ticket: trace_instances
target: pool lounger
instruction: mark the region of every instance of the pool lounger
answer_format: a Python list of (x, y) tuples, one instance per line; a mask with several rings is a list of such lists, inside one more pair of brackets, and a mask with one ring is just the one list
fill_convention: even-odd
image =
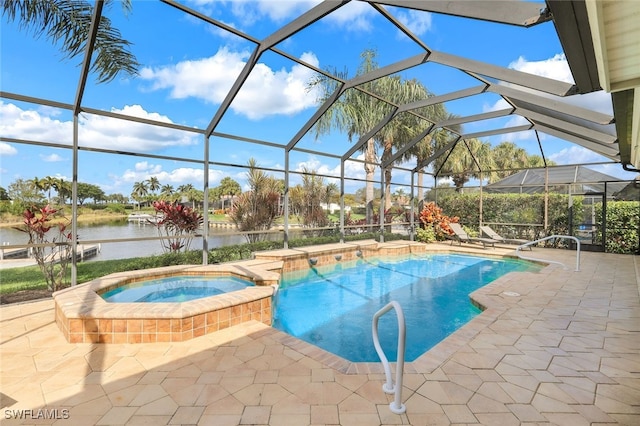
[(501, 242), (490, 238), (470, 237), (464, 230), (460, 224), (456, 223), (450, 223), (449, 225), (454, 234), (449, 236), (451, 240), (451, 246), (456, 240), (461, 246), (462, 242), (477, 243), (481, 243), (485, 249), (489, 246), (495, 249), (495, 244)]
[[(524, 245), (531, 242), (529, 240), (521, 239), (508, 238), (504, 238), (494, 231), (491, 227), (487, 226), (481, 226), (480, 229), (483, 234), (492, 239), (502, 243), (520, 245)], [(529, 245), (525, 247), (530, 249), (531, 251), (533, 246)]]

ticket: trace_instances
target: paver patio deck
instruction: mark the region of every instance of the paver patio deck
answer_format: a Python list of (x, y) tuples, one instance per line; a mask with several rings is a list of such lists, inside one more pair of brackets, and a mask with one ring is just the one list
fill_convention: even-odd
[[(574, 273), (575, 251), (535, 249), (531, 255), (564, 262), (570, 269), (552, 264), (536, 274), (516, 273), (499, 279), (475, 293), (474, 298), (489, 309), (414, 362), (406, 364), (403, 395), (407, 413), (397, 416), (388, 409), (393, 396), (382, 393), (383, 374), (375, 366), (354, 364), (340, 369), (333, 368), (334, 357), (255, 321), (183, 342), (142, 344), (68, 344), (55, 324), (52, 300), (1, 307), (0, 371), (2, 424), (132, 425), (136, 424), (277, 425), (484, 424), (488, 425), (543, 424), (571, 425), (640, 424), (640, 268), (638, 256), (582, 253), (581, 271)], [(55, 419), (36, 419), (37, 415), (59, 417)], [(491, 254), (508, 252), (498, 249), (484, 251)]]

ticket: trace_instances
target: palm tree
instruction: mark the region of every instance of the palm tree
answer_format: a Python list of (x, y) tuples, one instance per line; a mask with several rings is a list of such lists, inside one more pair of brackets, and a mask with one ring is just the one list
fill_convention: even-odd
[[(493, 166), (493, 159), (491, 153), (491, 146), (489, 142), (482, 142), (475, 138), (458, 142), (453, 148), (448, 156), (442, 156), (435, 160), (435, 168), (440, 171), (438, 176), (451, 177), (456, 188), (456, 192), (462, 192), (465, 183), (472, 178), (479, 178), (481, 170), (490, 170)], [(477, 160), (482, 169), (478, 168)]]
[(525, 149), (518, 147), (515, 143), (506, 141), (494, 147), (492, 151), (492, 155), (496, 170), (490, 173), (489, 181), (490, 183), (507, 177), (515, 172), (514, 169), (529, 167), (529, 156)]
[(324, 192), (324, 200), (328, 210), (329, 210), (330, 206), (330, 205), (336, 196), (339, 192), (339, 188), (337, 184), (332, 182), (326, 185)]
[(141, 203), (145, 198), (148, 194), (148, 186), (146, 181), (139, 182), (135, 182), (132, 189), (131, 197), (138, 202), (139, 210), (141, 209)]
[(161, 185), (157, 177), (153, 176), (146, 180), (149, 191), (154, 192), (155, 192), (161, 188)]
[(49, 205), (51, 202), (51, 191), (55, 186), (56, 180), (57, 179), (51, 176), (46, 177), (42, 179), (42, 184), (45, 190), (47, 191), (48, 201)]
[[(23, 0), (17, 1), (5, 0), (0, 3), (5, 17), (10, 21), (17, 21), (21, 27), (32, 31), (36, 37), (44, 35), (54, 44), (58, 45), (67, 59), (72, 59), (85, 53), (93, 11), (93, 3), (86, 0)], [(131, 43), (121, 37), (119, 30), (111, 26), (111, 20), (101, 15), (98, 27), (93, 55), (94, 60), (91, 66), (91, 71), (98, 73), (98, 82), (105, 82), (112, 81), (121, 71), (133, 75), (137, 74), (139, 64), (134, 55), (128, 50)], [(125, 13), (130, 12), (132, 7), (131, 0), (122, 0), (121, 4)], [(104, 3), (113, 3), (113, 0), (108, 0)]]
[[(442, 128), (437, 128), (422, 139), (409, 150), (403, 154), (402, 161), (409, 161), (415, 155), (416, 164), (421, 166), (417, 173), (417, 192), (416, 196), (418, 203), (422, 203), (424, 199), (424, 168), (429, 165), (424, 163), (439, 149), (447, 144), (452, 138), (450, 131)], [(448, 113), (442, 104), (436, 104), (428, 107), (426, 111), (422, 108), (417, 111), (421, 115), (430, 118), (435, 124), (457, 117), (453, 114)], [(425, 131), (430, 124), (422, 120), (414, 127), (415, 134), (419, 134)], [(457, 125), (449, 128), (455, 131), (459, 131), (461, 126)]]
[(72, 193), (72, 186), (71, 182), (66, 181), (62, 178), (51, 178), (53, 179), (51, 184), (53, 188), (57, 190), (58, 196), (58, 201), (61, 205), (65, 204), (67, 198), (71, 197)]
[(203, 200), (203, 192), (198, 190), (191, 184), (185, 184), (178, 187), (177, 190), (180, 195), (187, 198), (187, 200), (192, 202), (192, 208), (195, 209), (195, 202)]
[(31, 181), (34, 187), (38, 192), (43, 191), (45, 190), (45, 186), (44, 179), (41, 179), (37, 177), (34, 177)]
[(230, 177), (226, 176), (221, 181), (219, 186), (222, 203), (222, 210), (224, 210), (224, 197), (232, 199), (234, 195), (239, 195), (242, 191), (240, 184)]
[[(316, 138), (329, 132), (334, 127), (347, 133), (350, 141), (355, 137), (359, 138), (371, 130), (387, 115), (392, 111), (393, 105), (402, 105), (414, 101), (426, 99), (430, 94), (422, 84), (415, 80), (404, 81), (399, 75), (385, 76), (363, 84), (361, 88), (386, 100), (391, 103), (381, 101), (360, 90), (352, 89), (346, 91), (316, 123), (315, 128)], [(389, 122), (375, 135), (367, 141), (363, 148), (365, 156), (366, 188), (367, 223), (371, 222), (373, 209), (374, 189), (373, 182), (377, 160), (376, 156), (377, 146), (382, 148), (382, 162), (384, 163), (392, 156), (394, 148), (398, 148), (413, 139), (418, 119), (414, 114), (404, 113), (395, 117)], [(362, 60), (355, 77), (364, 75), (378, 68), (375, 50), (365, 50), (361, 55)], [(336, 81), (321, 76), (310, 83), (310, 87), (320, 86), (322, 94), (320, 101), (324, 102), (333, 94), (337, 87)], [(393, 165), (389, 164), (385, 170), (385, 193), (390, 194)], [(386, 197), (385, 210), (391, 207), (391, 198)], [(335, 75), (345, 80), (346, 74), (333, 71)]]
[[(415, 136), (423, 132), (429, 124), (423, 117), (432, 122), (441, 121), (447, 114), (441, 103), (414, 110), (415, 114), (404, 113), (397, 116), (384, 127), (380, 133), (383, 149), (382, 159), (384, 164), (393, 155), (393, 151), (414, 140)], [(398, 78), (391, 77), (383, 81), (385, 85), (382, 95), (397, 105), (407, 104), (415, 101), (426, 100), (433, 95), (417, 80), (402, 81)], [(432, 137), (428, 136), (405, 152), (396, 162), (401, 163), (418, 154), (426, 154), (432, 152), (431, 143)], [(391, 196), (391, 182), (393, 165), (389, 164), (385, 169), (385, 195), (385, 210), (389, 209), (392, 203)], [(422, 177), (420, 173), (418, 185), (422, 187)]]
[(164, 199), (170, 201), (175, 201), (174, 187), (172, 185), (166, 184), (167, 185), (163, 185), (160, 189), (160, 195), (161, 199)]
[(406, 199), (407, 196), (403, 188), (399, 188), (394, 192), (394, 196), (398, 205), (403, 206), (405, 205), (407, 200)]
[[(387, 114), (391, 111), (391, 106), (357, 89), (349, 89), (322, 115), (314, 127), (316, 138), (329, 133), (334, 128), (347, 133), (348, 140), (358, 139), (372, 129)], [(363, 147), (365, 158), (364, 168), (366, 175), (366, 193), (365, 197), (367, 218), (368, 223), (372, 222), (373, 212), (374, 187), (373, 183), (377, 160), (376, 151), (376, 142), (375, 138), (370, 138)], [(323, 102), (333, 95), (339, 84), (336, 80), (331, 79), (321, 75), (309, 83), (310, 88), (318, 87), (322, 93), (318, 101)], [(366, 74), (378, 68), (377, 62), (375, 60), (376, 54), (375, 50), (365, 50), (361, 55), (362, 60), (355, 77)], [(380, 81), (390, 77), (384, 78), (365, 83), (360, 87), (372, 93), (378, 93), (382, 91), (375, 87), (384, 85)], [(347, 72), (329, 71), (343, 80), (347, 80)]]

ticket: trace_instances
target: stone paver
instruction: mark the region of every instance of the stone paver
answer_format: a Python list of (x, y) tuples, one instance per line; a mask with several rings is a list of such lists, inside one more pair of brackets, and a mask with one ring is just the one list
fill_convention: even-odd
[[(250, 322), (184, 342), (137, 344), (68, 344), (54, 322), (53, 300), (0, 307), (0, 389), (2, 400), (2, 424), (196, 424), (235, 425), (244, 424), (297, 425), (452, 424), (558, 424), (563, 425), (640, 424), (640, 314), (638, 257), (583, 252), (581, 270), (574, 273), (575, 251), (536, 249), (525, 254), (564, 262), (570, 269), (551, 264), (537, 274), (521, 273), (508, 275), (475, 292), (472, 297), (488, 310), (414, 362), (406, 364), (403, 397), (407, 412), (397, 416), (388, 409), (393, 396), (382, 393), (384, 377), (379, 366), (346, 364), (258, 322)], [(475, 249), (480, 253), (498, 255), (508, 251)], [(434, 245), (435, 249), (448, 250), (452, 247)]]

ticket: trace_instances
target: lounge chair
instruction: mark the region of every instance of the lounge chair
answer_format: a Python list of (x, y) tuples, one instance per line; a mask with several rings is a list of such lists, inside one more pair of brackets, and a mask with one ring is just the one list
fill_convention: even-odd
[[(480, 229), (482, 233), (488, 237), (501, 243), (521, 245), (526, 244), (530, 242), (529, 240), (522, 239), (508, 238), (504, 238), (494, 231), (491, 227), (487, 226), (481, 226)], [(530, 246), (525, 246), (531, 250), (532, 250), (531, 244)]]
[(455, 240), (461, 245), (463, 241), (464, 242), (475, 243), (481, 243), (486, 250), (487, 246), (495, 247), (495, 244), (500, 242), (499, 241), (489, 238), (470, 237), (459, 223), (450, 223), (449, 226), (454, 233), (454, 234), (449, 236), (452, 245)]

